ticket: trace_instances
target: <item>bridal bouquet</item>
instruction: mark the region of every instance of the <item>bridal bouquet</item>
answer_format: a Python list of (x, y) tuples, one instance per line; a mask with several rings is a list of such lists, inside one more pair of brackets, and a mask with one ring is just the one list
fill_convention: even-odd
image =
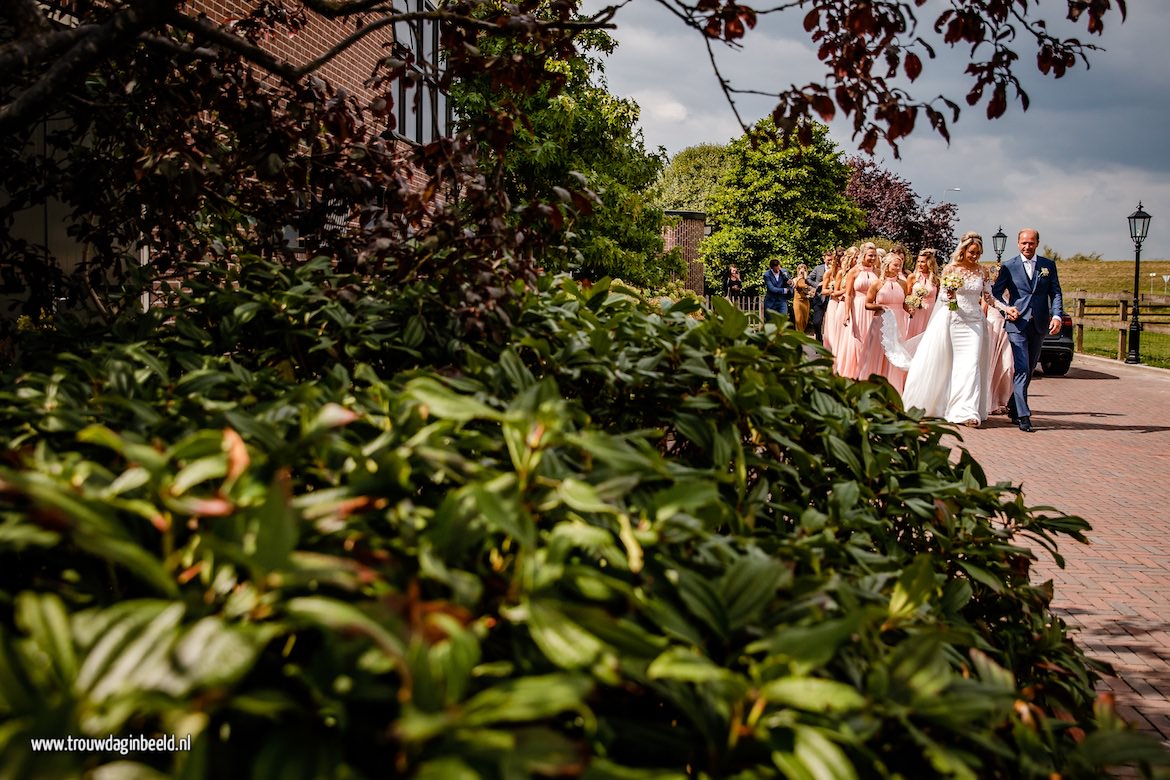
[(958, 303), (955, 297), (955, 291), (963, 286), (964, 280), (959, 274), (949, 273), (942, 277), (941, 282), (941, 287), (948, 291), (948, 299), (947, 303), (948, 307), (951, 311), (958, 311)]
[(928, 292), (927, 288), (923, 285), (919, 284), (913, 287), (910, 295), (905, 299), (904, 306), (906, 311), (913, 315), (914, 311), (924, 308), (924, 300)]

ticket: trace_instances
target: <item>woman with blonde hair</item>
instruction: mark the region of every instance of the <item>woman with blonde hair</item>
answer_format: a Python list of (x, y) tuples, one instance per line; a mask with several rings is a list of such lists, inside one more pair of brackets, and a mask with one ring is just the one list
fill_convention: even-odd
[(873, 317), (865, 308), (865, 298), (871, 285), (877, 282), (879, 269), (877, 247), (873, 242), (867, 242), (861, 246), (858, 263), (847, 274), (844, 281), (843, 316), (843, 329), (839, 335), (841, 340), (837, 354), (836, 368), (839, 375), (852, 378), (865, 378), (859, 373), (862, 363), (862, 350), (867, 341)]
[(832, 278), (832, 283), (826, 293), (829, 297), (823, 331), (823, 339), (825, 344), (836, 357), (839, 351), (843, 338), (844, 298), (844, 278), (853, 265), (858, 253), (858, 247), (850, 246), (845, 252), (840, 261)]
[(918, 254), (914, 268), (907, 277), (906, 288), (907, 304), (909, 312), (908, 339), (916, 336), (924, 331), (928, 322), (939, 293), (939, 275), (935, 249), (923, 248)]
[(887, 344), (886, 351), (892, 363), (908, 368), (903, 397), (905, 406), (921, 408), (928, 415), (977, 428), (987, 418), (990, 398), (990, 350), (987, 323), (982, 304), (991, 297), (988, 274), (977, 264), (983, 253), (982, 236), (970, 231), (962, 237), (950, 263), (943, 270), (940, 296), (926, 329), (916, 343)]
[(906, 251), (901, 245), (895, 245), (883, 257), (879, 281), (870, 286), (866, 295), (865, 308), (874, 317), (861, 353), (861, 363), (858, 373), (859, 379), (875, 374), (885, 377), (900, 393), (903, 389), (906, 375), (906, 370), (893, 365), (887, 357), (883, 348), (883, 324), (880, 318), (886, 310), (890, 312), (898, 338), (905, 340), (910, 317), (905, 307), (906, 296), (905, 291), (906, 279), (902, 274)]

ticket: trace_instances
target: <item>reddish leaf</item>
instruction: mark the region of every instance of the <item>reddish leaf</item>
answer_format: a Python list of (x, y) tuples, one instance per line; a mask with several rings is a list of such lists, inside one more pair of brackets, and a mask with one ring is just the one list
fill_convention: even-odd
[(820, 18), (820, 10), (815, 8), (809, 12), (804, 19), (804, 28), (806, 32), (811, 32), (819, 26)]
[(914, 52), (908, 52), (904, 61), (904, 69), (907, 77), (912, 81), (916, 80), (922, 72), (922, 64), (921, 60)]
[(811, 105), (825, 123), (829, 122), (835, 117), (835, 106), (831, 98), (824, 94), (811, 97)]
[(992, 97), (988, 104), (987, 111), (987, 118), (992, 119), (1000, 117), (1005, 113), (1007, 105), (1006, 90), (1003, 84), (997, 84)]

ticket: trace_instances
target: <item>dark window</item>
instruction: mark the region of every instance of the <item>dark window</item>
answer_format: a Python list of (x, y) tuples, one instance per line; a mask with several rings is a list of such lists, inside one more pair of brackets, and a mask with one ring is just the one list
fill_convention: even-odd
[[(403, 55), (410, 53), (411, 77), (400, 80), (396, 93), (398, 134), (412, 141), (426, 143), (448, 134), (451, 121), (449, 104), (439, 85), (443, 63), (439, 43), (439, 24), (432, 20), (417, 19), (395, 25), (395, 41)], [(434, 8), (427, 0), (408, 0), (407, 8), (411, 11), (424, 12)]]

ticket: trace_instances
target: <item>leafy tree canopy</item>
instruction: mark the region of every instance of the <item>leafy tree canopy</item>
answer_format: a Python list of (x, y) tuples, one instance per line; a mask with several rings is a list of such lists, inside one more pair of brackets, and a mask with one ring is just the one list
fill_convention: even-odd
[(727, 145), (709, 144), (700, 144), (682, 150), (671, 159), (657, 186), (657, 199), (663, 208), (669, 210), (686, 210), (706, 212), (710, 209), (712, 197), (728, 167), (729, 150)]
[[(631, 100), (617, 98), (606, 89), (603, 66), (594, 53), (611, 50), (615, 43), (606, 33), (592, 32), (577, 39), (578, 57), (544, 61), (545, 71), (560, 78), (545, 81), (534, 90), (506, 89), (485, 76), (465, 79), (453, 86), (453, 103), (465, 127), (483, 123), (505, 104), (524, 118), (506, 149), (495, 157), (484, 147), (483, 159), (497, 161), (504, 191), (513, 202), (572, 200), (568, 192), (584, 183), (599, 197), (586, 209), (552, 213), (560, 235), (541, 259), (545, 270), (571, 270), (588, 278), (617, 277), (641, 286), (656, 286), (684, 270), (678, 256), (663, 257), (662, 210), (650, 197), (650, 187), (658, 178), (665, 161), (665, 153), (647, 151), (638, 125), (639, 107)], [(501, 54), (515, 50), (507, 41), (492, 41), (485, 32), (483, 45)]]
[(713, 196), (709, 218), (716, 230), (699, 245), (708, 286), (716, 286), (730, 263), (736, 262), (747, 284), (760, 284), (771, 257), (777, 257), (789, 270), (801, 262), (817, 264), (824, 249), (853, 239), (863, 224), (863, 214), (844, 193), (850, 170), (839, 148), (829, 137), (826, 125), (811, 125), (808, 146), (787, 145), (775, 139), (771, 118), (762, 120), (753, 131), (733, 141), (729, 146), (726, 175)]
[(880, 237), (905, 246), (914, 253), (923, 248), (933, 248), (939, 251), (941, 257), (947, 256), (955, 247), (954, 225), (957, 220), (956, 207), (953, 203), (933, 203), (928, 199), (924, 201), (914, 191), (910, 182), (886, 169), (870, 158), (854, 156), (847, 161), (852, 172), (845, 192), (864, 213), (866, 222), (861, 232), (868, 236)]

